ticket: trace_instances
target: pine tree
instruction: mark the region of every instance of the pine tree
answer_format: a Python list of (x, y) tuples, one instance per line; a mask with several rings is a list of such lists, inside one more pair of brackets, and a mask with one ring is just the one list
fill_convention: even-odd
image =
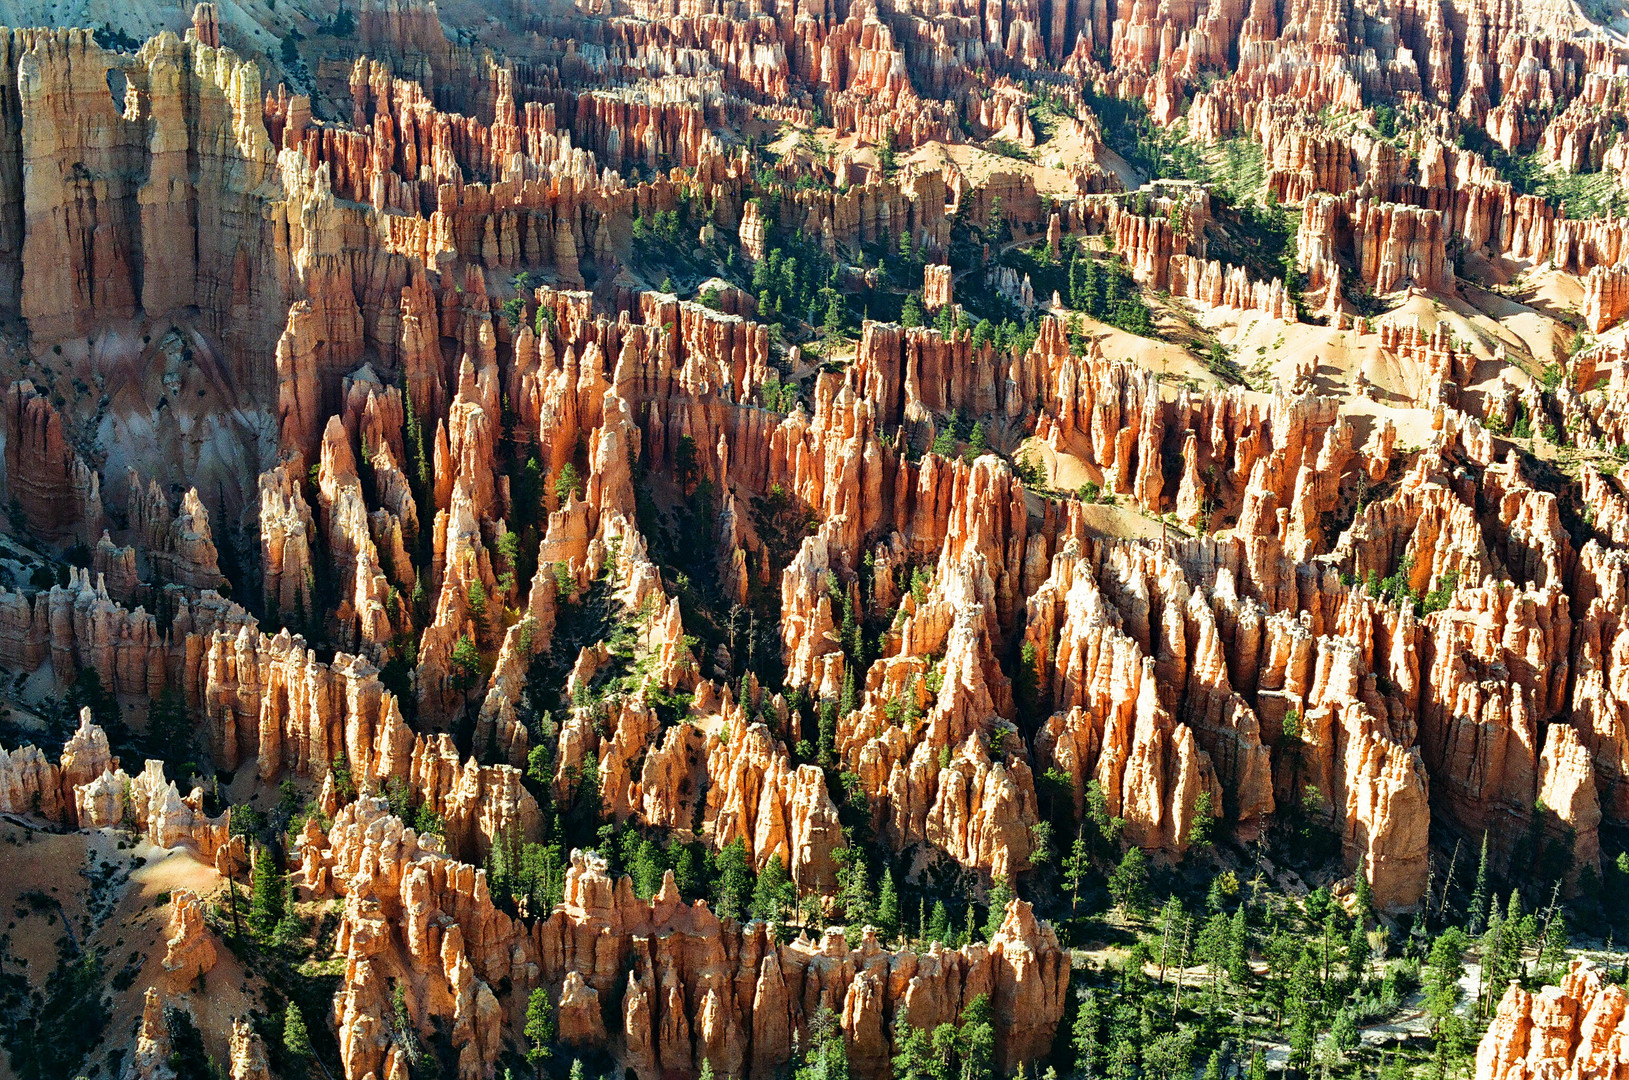
[(1135, 1045), (1123, 1035), (1115, 1041), (1110, 1051), (1107, 1066), (1107, 1080), (1135, 1080), (1137, 1073), (1137, 1053)]
[(1559, 981), (1561, 971), (1566, 964), (1569, 939), (1566, 930), (1564, 917), (1559, 909), (1552, 907), (1546, 925), (1539, 958), (1539, 964), (1544, 973), (1545, 982), (1553, 983)]
[(1229, 951), (1228, 964), (1230, 981), (1236, 986), (1243, 987), (1248, 983), (1251, 973), (1248, 962), (1250, 934), (1245, 903), (1241, 903), (1235, 910), (1229, 929)]
[(1085, 267), (1081, 275), (1079, 296), (1073, 306), (1094, 316), (1100, 315), (1103, 310), (1100, 291), (1099, 277), (1096, 260), (1089, 255), (1084, 257)]
[(809, 1025), (810, 1045), (802, 1064), (795, 1073), (796, 1080), (849, 1080), (848, 1060), (841, 1025), (828, 1007), (822, 1006)]
[(453, 670), (451, 686), (460, 693), (468, 693), (479, 681), (482, 663), (478, 647), (468, 633), (459, 636), (454, 645), (451, 656), (451, 663)]
[(751, 908), (754, 917), (769, 922), (778, 922), (783, 918), (786, 911), (796, 905), (797, 892), (780, 854), (776, 852), (769, 860), (757, 878), (753, 893)]
[(983, 420), (975, 421), (970, 433), (968, 453), (969, 457), (976, 459), (988, 451), (988, 433)]
[(1085, 989), (1080, 992), (1077, 1010), (1071, 1031), (1076, 1068), (1083, 1080), (1095, 1080), (1101, 1055), (1100, 1034), (1102, 1023), (1101, 1010), (1095, 990)]
[(902, 1009), (896, 1012), (894, 1031), (894, 1045), (897, 1050), (892, 1062), (894, 1080), (933, 1080), (936, 1073), (931, 1041), (927, 1032), (910, 1024), (906, 1018), (906, 1011)]
[(1466, 943), (1463, 933), (1456, 927), (1449, 927), (1433, 943), (1425, 970), (1426, 1010), (1433, 1020), (1435, 1030), (1451, 1012), (1460, 995), (1459, 980), (1463, 973), (1463, 955)]
[(1128, 914), (1145, 912), (1151, 904), (1148, 887), (1148, 872), (1146, 855), (1138, 845), (1132, 844), (1109, 879), (1109, 890), (1117, 905)]
[(1014, 892), (1007, 880), (1002, 879), (995, 882), (988, 895), (988, 910), (983, 930), (985, 941), (992, 941), (1005, 919), (1007, 907), (1014, 898)]
[(415, 479), (421, 491), (428, 485), (429, 471), (422, 426), (415, 406), (409, 400), (406, 412), (406, 432), (408, 448)]
[(1473, 935), (1481, 935), (1487, 922), (1489, 898), (1488, 865), (1488, 832), (1484, 831), (1474, 886), (1467, 917), (1467, 932)]
[[(178, 689), (169, 688), (153, 701), (148, 714), (147, 737), (157, 756), (163, 759), (167, 764), (180, 765), (190, 760), (194, 744), (195, 731), (188, 713), (184, 695)], [(172, 773), (172, 778), (181, 779)]]
[(575, 494), (580, 494), (581, 486), (580, 477), (574, 463), (568, 461), (561, 469), (555, 481), (555, 493), (558, 502), (563, 505)]
[(1360, 856), (1355, 875), (1354, 894), (1358, 911), (1357, 918), (1361, 927), (1373, 914), (1373, 895), (1366, 868), (1366, 856)]
[(891, 941), (900, 934), (900, 909), (899, 900), (891, 868), (887, 868), (884, 872), (879, 892), (876, 916), (876, 923), (885, 940)]
[(829, 700), (821, 703), (818, 723), (819, 755), (819, 764), (825, 768), (836, 768), (836, 724), (838, 716), (838, 704)]
[(264, 846), (257, 848), (251, 875), (251, 903), (249, 919), (250, 926), (256, 935), (265, 936), (272, 933), (283, 914), (283, 890), (272, 852)]
[(840, 296), (833, 290), (830, 294), (823, 318), (823, 328), (828, 340), (841, 336), (846, 323), (845, 310)]
[(636, 894), (643, 899), (650, 899), (660, 891), (666, 868), (663, 861), (660, 850), (654, 841), (648, 838), (642, 838), (638, 844), (630, 861), (630, 871), (634, 881)]
[(313, 1059), (313, 1053), (306, 1024), (298, 1005), (290, 1001), (284, 1015), (282, 1048), (284, 1068), (282, 1073), (287, 1080), (302, 1080), (308, 1073), (310, 1063)]
[(1186, 923), (1186, 917), (1180, 899), (1173, 894), (1168, 899), (1161, 912), (1160, 925), (1161, 940), (1160, 947), (1160, 982), (1164, 981), (1169, 960), (1173, 958), (1175, 950), (1179, 948)]
[(949, 923), (948, 910), (943, 900), (935, 901), (925, 937), (930, 940), (949, 945), (951, 934)]
[(1366, 930), (1361, 922), (1353, 926), (1348, 942), (1347, 957), (1347, 965), (1349, 976), (1355, 989), (1368, 974), (1368, 964), (1371, 948)]
[(1483, 961), (1483, 969), (1480, 984), (1484, 1000), (1478, 1004), (1490, 1007), (1508, 981), (1510, 972), (1506, 964), (1506, 937), (1504, 919), (1496, 900), (1491, 906), (1486, 928), (1480, 939), (1480, 950)]
[(901, 325), (907, 328), (922, 326), (924, 321), (924, 312), (921, 304), (914, 293), (906, 296), (902, 306)]
[(851, 849), (850, 862), (843, 874), (841, 900), (847, 925), (851, 927), (859, 927), (871, 922), (871, 904), (870, 887), (865, 859), (861, 853)]
[(541, 1077), (544, 1063), (553, 1056), (552, 1046), (556, 1030), (553, 1004), (544, 988), (538, 987), (532, 990), (528, 999), (523, 1032), (530, 1045), (526, 1053), (527, 1059), (534, 1065)]
[(1356, 1048), (1360, 1040), (1358, 1029), (1349, 1009), (1343, 1008), (1336, 1013), (1329, 1032), (1329, 1039), (1336, 1050), (1343, 1054)]
[(993, 1080), (996, 1074), (995, 1063), (995, 1034), (992, 1008), (987, 994), (979, 994), (964, 1009), (961, 1016), (961, 1028), (958, 1041), (960, 1045), (963, 1080)]
[(1081, 884), (1090, 869), (1090, 855), (1083, 834), (1077, 831), (1077, 836), (1072, 845), (1070, 855), (1064, 859), (1062, 868), (1065, 881), (1069, 884), (1070, 891), (1071, 911), (1077, 903)]
[(717, 859), (718, 871), (718, 889), (716, 910), (719, 916), (740, 919), (746, 915), (754, 893), (754, 877), (743, 840), (738, 837), (720, 852)]

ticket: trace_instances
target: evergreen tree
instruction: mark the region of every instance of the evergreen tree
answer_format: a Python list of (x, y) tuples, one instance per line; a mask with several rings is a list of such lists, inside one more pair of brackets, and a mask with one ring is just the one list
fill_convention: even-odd
[(556, 1034), (554, 1006), (545, 989), (539, 986), (532, 990), (528, 999), (523, 1032), (529, 1044), (526, 1056), (542, 1076), (543, 1064), (553, 1056), (552, 1044)]
[(962, 1011), (959, 1037), (962, 1080), (993, 1080), (996, 1074), (995, 1063), (995, 1034), (992, 1008), (987, 994), (979, 994)]
[(1143, 1051), (1143, 1080), (1191, 1080), (1192, 1035), (1186, 1030), (1180, 1028), (1175, 1032), (1162, 1034), (1145, 1043)]
[(899, 899), (891, 868), (887, 868), (884, 872), (879, 892), (876, 916), (876, 923), (885, 940), (891, 941), (899, 935), (901, 929)]
[(741, 919), (747, 914), (754, 892), (754, 877), (743, 840), (738, 837), (723, 849), (717, 857), (718, 879), (716, 912), (722, 917)]
[(1161, 912), (1160, 925), (1161, 938), (1159, 960), (1160, 970), (1159, 979), (1163, 983), (1169, 962), (1174, 959), (1183, 939), (1186, 917), (1181, 901), (1177, 896), (1173, 895), (1168, 898)]
[(416, 407), (409, 398), (408, 406), (406, 410), (406, 435), (413, 476), (421, 490), (429, 484), (429, 469), (421, 422), (418, 416)]
[(1115, 1041), (1110, 1051), (1107, 1066), (1107, 1080), (1137, 1080), (1137, 1048), (1123, 1032)]
[(1109, 878), (1109, 891), (1115, 902), (1127, 914), (1145, 913), (1151, 906), (1152, 899), (1149, 893), (1147, 859), (1141, 848), (1133, 844), (1128, 848), (1119, 864)]
[(581, 493), (581, 483), (578, 471), (573, 463), (568, 461), (561, 469), (555, 481), (555, 490), (557, 501), (562, 505), (566, 503), (572, 495)]
[(1360, 857), (1355, 873), (1354, 892), (1357, 908), (1357, 918), (1361, 927), (1373, 914), (1373, 892), (1367, 875), (1366, 855)]
[(823, 768), (836, 768), (836, 749), (835, 745), (838, 710), (837, 703), (829, 700), (821, 703), (818, 723), (819, 763)]
[(906, 1011), (902, 1009), (896, 1012), (894, 1031), (894, 1044), (897, 1050), (892, 1063), (895, 1080), (934, 1080), (936, 1075), (932, 1053), (932, 1044), (928, 1033), (910, 1024), (906, 1018)]
[(249, 918), (250, 927), (256, 935), (263, 936), (270, 935), (282, 917), (284, 894), (273, 854), (267, 847), (259, 846), (256, 851), (251, 874), (251, 904)]
[(844, 871), (840, 897), (847, 925), (851, 927), (858, 927), (871, 922), (871, 900), (868, 874), (864, 855), (850, 848), (850, 862)]
[(988, 910), (983, 930), (985, 941), (992, 941), (1004, 921), (1007, 907), (1014, 898), (1014, 892), (1007, 880), (1003, 879), (995, 882), (988, 895)]
[(823, 329), (829, 342), (833, 339), (840, 337), (844, 330), (846, 322), (846, 312), (840, 295), (834, 290), (829, 290), (830, 294), (823, 318)]
[(1078, 902), (1080, 887), (1091, 866), (1090, 857), (1084, 837), (1081, 833), (1077, 833), (1069, 855), (1064, 859), (1062, 867), (1064, 878), (1070, 889), (1071, 911)]
[(308, 1030), (301, 1011), (296, 1003), (289, 1001), (284, 1015), (282, 1047), (283, 1075), (287, 1080), (302, 1080), (307, 1076), (313, 1056)]
[[(170, 765), (179, 766), (192, 760), (195, 736), (195, 731), (188, 712), (184, 695), (174, 687), (167, 689), (153, 701), (149, 709), (146, 734), (155, 755)], [(172, 771), (170, 778), (180, 780), (185, 779)]]
[(1459, 980), (1463, 973), (1463, 956), (1466, 944), (1463, 933), (1456, 927), (1450, 927), (1437, 938), (1431, 949), (1425, 972), (1426, 1008), (1434, 1023), (1434, 1030), (1441, 1027), (1443, 1021), (1452, 1011), (1460, 996)]
[(975, 459), (988, 452), (988, 434), (985, 424), (981, 419), (974, 423), (969, 436), (968, 456)]
[(1229, 932), (1229, 979), (1235, 986), (1243, 987), (1249, 983), (1251, 972), (1248, 962), (1250, 936), (1246, 907), (1242, 902), (1235, 910), (1231, 922)]
[(775, 853), (769, 860), (757, 878), (753, 893), (751, 909), (754, 917), (769, 922), (777, 922), (783, 919), (786, 912), (796, 906), (797, 890), (788, 873), (780, 853)]
[(1346, 961), (1349, 977), (1355, 989), (1360, 986), (1368, 971), (1368, 963), (1371, 951), (1369, 939), (1363, 924), (1359, 922), (1352, 929), (1348, 942)]
[(1487, 921), (1489, 898), (1488, 863), (1488, 834), (1485, 829), (1482, 839), (1479, 861), (1473, 891), (1468, 910), (1466, 929), (1470, 935), (1480, 935)]
[(951, 932), (947, 907), (942, 899), (935, 901), (932, 911), (931, 918), (927, 925), (926, 938), (946, 945), (950, 944)]
[(629, 869), (634, 882), (636, 894), (643, 899), (650, 899), (660, 891), (666, 868), (659, 848), (654, 841), (648, 838), (644, 838), (639, 841), (629, 862)]
[(795, 1075), (795, 1080), (849, 1080), (848, 1064), (842, 1029), (837, 1019), (828, 1008), (822, 1007), (809, 1024), (810, 1045)]
[(1564, 916), (1560, 910), (1552, 907), (1547, 920), (1539, 958), (1539, 964), (1544, 973), (1544, 978), (1547, 983), (1558, 983), (1567, 961), (1567, 949), (1569, 942)]
[(906, 296), (902, 306), (901, 325), (907, 328), (922, 326), (924, 321), (924, 311), (915, 293)]
[(1075, 1066), (1082, 1080), (1096, 1080), (1101, 1052), (1100, 1035), (1102, 1027), (1102, 1015), (1096, 992), (1090, 989), (1079, 991), (1077, 1012), (1071, 1030), (1071, 1041), (1075, 1056)]
[(1079, 295), (1074, 302), (1073, 306), (1094, 316), (1102, 314), (1103, 309), (1097, 264), (1095, 259), (1088, 255), (1083, 258), (1085, 266), (1081, 274)]
[(1026, 641), (1021, 647), (1019, 663), (1015, 681), (1015, 693), (1021, 724), (1039, 724), (1042, 712), (1048, 708), (1041, 698), (1038, 650), (1033, 642)]
[(451, 664), (453, 671), (451, 686), (461, 694), (467, 694), (480, 679), (482, 663), (478, 647), (468, 633), (460, 635), (454, 645), (451, 656)]
[(683, 897), (688, 901), (692, 901), (703, 896), (708, 891), (704, 873), (703, 861), (693, 844), (684, 844), (679, 846), (673, 857), (675, 881)]

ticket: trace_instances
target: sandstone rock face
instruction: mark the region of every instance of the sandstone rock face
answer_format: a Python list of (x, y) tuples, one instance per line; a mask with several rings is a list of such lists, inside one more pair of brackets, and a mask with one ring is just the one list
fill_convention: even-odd
[(155, 987), (149, 987), (145, 994), (143, 1011), (132, 1055), (123, 1072), (124, 1080), (171, 1080), (176, 1075), (169, 1063), (171, 1045), (161, 992)]
[(272, 1074), (265, 1044), (246, 1018), (234, 1021), (229, 1045), (230, 1057), (231, 1080), (271, 1080)]
[(184, 890), (171, 893), (171, 912), (164, 964), (176, 986), (184, 988), (195, 982), (213, 968), (216, 960), (216, 949), (210, 933), (204, 923), (204, 912), (202, 902), (195, 894)]
[(448, 859), (384, 811), (383, 801), (364, 798), (342, 809), (327, 837), (309, 830), (301, 848), (322, 865), (346, 906), (337, 944), (346, 954), (346, 981), (335, 1007), (348, 1078), (385, 1070), (397, 1051), (366, 1010), (390, 977), (421, 989), (408, 1007), (422, 1025), (437, 1015), (449, 1021), (461, 1059), (477, 1070), (496, 1053), (500, 1014), (490, 987), (507, 978), (520, 987), (545, 986), (557, 1000), (561, 1038), (586, 1050), (609, 1042), (599, 1006), (602, 995), (621, 992), (623, 1059), (632, 1067), (692, 1070), (701, 1059), (739, 1075), (768, 1075), (790, 1059), (792, 1037), (822, 1005), (841, 1008), (846, 1036), (879, 1052), (869, 1075), (881, 1076), (890, 1052), (883, 1018), (898, 1007), (924, 1024), (955, 1016), (972, 995), (988, 991), (999, 1022), (998, 1053), (1005, 1068), (1044, 1054), (1064, 1010), (1068, 979), (1067, 955), (1026, 903), (1014, 900), (994, 941), (953, 951), (887, 953), (868, 929), (852, 949), (839, 929), (828, 930), (819, 941), (776, 945), (762, 923), (738, 924), (680, 900), (671, 872), (654, 900), (638, 900), (627, 877), (613, 882), (599, 856), (576, 852), (566, 878), (564, 904), (536, 921), (515, 920), (493, 906), (482, 873)]
[(1613, 1067), (1629, 1029), (1625, 1024), (1625, 995), (1622, 987), (1607, 983), (1602, 968), (1585, 958), (1570, 960), (1569, 969), (1560, 986), (1548, 985), (1535, 995), (1512, 983), (1499, 1002), (1498, 1009), (1476, 1052), (1476, 1080), (1500, 1080), (1531, 1077), (1554, 1071), (1583, 1075)]
[(14, 383), (7, 392), (3, 425), (5, 441), (5, 462), (9, 497), (16, 500), (29, 527), (51, 540), (94, 543), (104, 527), (99, 477), (67, 443), (60, 416), (47, 397), (26, 379)]
[[(1629, 813), (1628, 500), (1611, 458), (1629, 439), (1629, 357), (1612, 335), (1628, 309), (1629, 220), (1517, 191), (1496, 162), (1530, 155), (1592, 192), (1628, 176), (1618, 45), (1561, 5), (1031, 4), (676, 5), (590, 0), (456, 29), (423, 0), (368, 3), (330, 48), (254, 56), (253, 13), (209, 5), (129, 53), (78, 30), (0, 31), (0, 312), (17, 331), (1, 432), (12, 539), (0, 577), (0, 662), (35, 704), (93, 675), (126, 708), (179, 691), (206, 771), (311, 786), (334, 825), (306, 827), (296, 856), (301, 889), (342, 903), (343, 988), (333, 1007), (347, 1080), (406, 1077), (391, 990), (422, 1037), (445, 1030), (462, 1080), (492, 1074), (527, 990), (547, 987), (568, 1044), (608, 1052), (642, 1078), (776, 1075), (823, 1006), (837, 1017), (857, 1075), (888, 1074), (897, 1017), (932, 1026), (988, 991), (1004, 1070), (1035, 1064), (1063, 1015), (1068, 956), (1022, 900), (987, 946), (889, 952), (860, 926), (786, 944), (662, 891), (643, 900), (588, 853), (574, 858), (554, 912), (493, 900), (485, 867), (552, 828), (558, 806), (597, 791), (601, 821), (784, 864), (802, 902), (836, 893), (853, 813), (918, 885), (937, 863), (1032, 894), (1054, 796), (1079, 816), (1094, 785), (1129, 842), (1176, 861), (1213, 825), (1243, 844), (1291, 812), (1338, 836), (1340, 872), (1363, 867), (1381, 909), (1407, 912), (1428, 894), (1435, 836), (1489, 844), (1501, 873), (1542, 844), (1587, 873)], [(57, 755), (28, 746), (0, 755), (0, 810), (70, 827), (123, 829), (240, 872), (248, 851), (156, 762), (123, 762), (87, 720)], [(1259, 155), (1262, 201), (1247, 211), (1199, 181), (1139, 183), (1090, 103), (1135, 102), (1160, 127), (1186, 122), (1185, 155)], [(1561, 994), (1500, 1014), (1496, 1072), (1569, 1072), (1562, 1021), (1590, 979), (1576, 973)], [(209, 967), (197, 900), (176, 894), (168, 960), (182, 983)], [(165, 1070), (162, 1008), (149, 1004), (132, 1069)], [(1129, 289), (1150, 300), (1165, 342), (1127, 331)], [(265, 1075), (265, 1048), (233, 1031), (233, 1076)], [(917, 288), (932, 328), (871, 318)], [(423, 837), (381, 807), (382, 792), (441, 822)], [(1551, 325), (1552, 296), (1576, 306), (1593, 344)], [(1576, 450), (1577, 480), (1548, 467), (1540, 442)], [(822, 325), (826, 309), (858, 325), (853, 351)], [(756, 125), (806, 132), (761, 155)], [(786, 260), (830, 259), (811, 288)]]

